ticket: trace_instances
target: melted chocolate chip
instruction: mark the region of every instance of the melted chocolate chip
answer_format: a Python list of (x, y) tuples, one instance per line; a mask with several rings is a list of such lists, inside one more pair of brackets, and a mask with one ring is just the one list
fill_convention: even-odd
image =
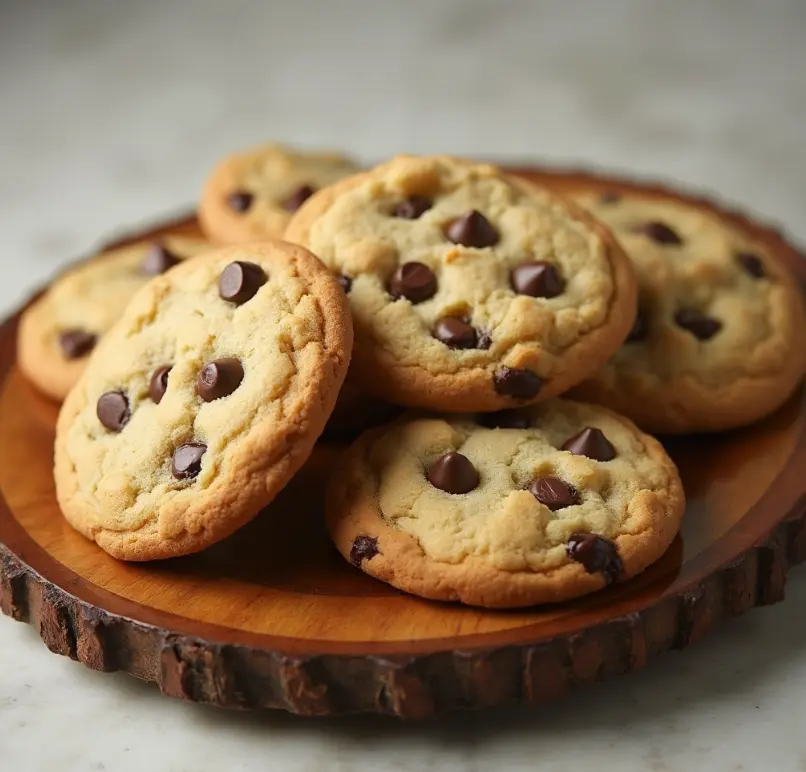
[(243, 380), (244, 372), (239, 359), (228, 357), (211, 361), (202, 368), (197, 377), (197, 392), (201, 399), (208, 402), (227, 396), (235, 391)]
[(476, 210), (472, 210), (449, 224), (445, 232), (448, 239), (453, 243), (468, 247), (484, 248), (495, 245), (499, 240), (499, 234), (485, 216)]
[(461, 494), (468, 493), (479, 485), (479, 476), (477, 470), (466, 456), (456, 452), (449, 452), (438, 459), (429, 469), (427, 479), (433, 486), (448, 493), (455, 494)]
[(494, 387), (497, 393), (516, 398), (527, 399), (536, 396), (542, 387), (542, 379), (534, 373), (527, 370), (512, 368), (504, 366), (498, 369), (493, 377)]
[(350, 553), (350, 562), (357, 567), (360, 567), (363, 560), (370, 560), (378, 554), (380, 554), (377, 538), (364, 535), (359, 535), (354, 539)]
[(605, 191), (600, 194), (599, 200), (601, 204), (613, 204), (618, 203), (621, 199), (621, 195), (615, 191), (611, 190), (609, 191)]
[(427, 266), (422, 263), (414, 261), (401, 264), (393, 276), (389, 284), (389, 293), (395, 298), (405, 298), (415, 305), (430, 298), (437, 292), (437, 281), (434, 272)]
[(541, 503), (553, 511), (558, 510), (578, 502), (578, 498), (576, 490), (558, 478), (551, 476), (537, 477), (528, 485), (527, 490)]
[(282, 203), (285, 210), (292, 213), (296, 211), (301, 207), (303, 203), (315, 193), (317, 189), (310, 185), (306, 184), (299, 187), (289, 195), (287, 199)]
[(172, 464), (172, 473), (175, 478), (180, 479), (184, 479), (195, 478), (199, 473), (201, 469), (202, 458), (207, 449), (207, 445), (200, 443), (187, 443), (176, 448), (173, 455)]
[(172, 368), (169, 364), (156, 369), (150, 378), (148, 394), (153, 402), (159, 404), (167, 389), (169, 374)]
[(155, 276), (163, 273), (180, 262), (180, 258), (161, 244), (153, 244), (144, 258), (141, 264), (141, 270), (145, 275)]
[(351, 290), (353, 281), (351, 277), (343, 274), (337, 274), (337, 280), (346, 294), (349, 294), (350, 290)]
[(476, 330), (470, 324), (463, 320), (456, 317), (443, 317), (436, 322), (433, 331), (433, 336), (441, 342), (450, 348), (457, 349), (472, 349), (477, 347), (478, 338)]
[(124, 393), (120, 391), (111, 391), (102, 394), (97, 403), (96, 412), (98, 418), (102, 425), (111, 431), (117, 432), (121, 431), (128, 422), (131, 416), (128, 401)]
[(570, 438), (563, 444), (562, 449), (574, 454), (584, 456), (599, 461), (609, 461), (616, 457), (616, 450), (599, 428), (587, 427), (582, 431)]
[(588, 573), (603, 573), (606, 583), (611, 584), (618, 579), (623, 569), (623, 565), (615, 544), (610, 540), (598, 535), (587, 533), (573, 533), (567, 545), (567, 553), (570, 558), (581, 563)]
[(65, 357), (69, 359), (74, 359), (82, 357), (89, 353), (94, 347), (97, 341), (97, 336), (84, 330), (77, 329), (63, 331), (59, 336), (59, 343)]
[(236, 304), (240, 305), (252, 298), (267, 280), (267, 276), (261, 267), (253, 262), (238, 261), (229, 264), (222, 272), (219, 281), (219, 293), (221, 298)]
[(227, 198), (227, 204), (232, 210), (238, 213), (244, 213), (249, 210), (253, 202), (254, 198), (253, 194), (245, 191), (237, 191), (230, 194)]
[(648, 331), (646, 320), (640, 310), (636, 317), (633, 325), (626, 339), (626, 342), (635, 342), (643, 340), (646, 338)]
[(680, 236), (669, 226), (659, 221), (652, 221), (647, 223), (641, 228), (641, 232), (654, 241), (660, 244), (667, 245), (681, 245), (683, 242)]
[(478, 423), (486, 428), (519, 429), (525, 429), (530, 427), (530, 418), (526, 412), (518, 409), (508, 409), (484, 414), (478, 414), (477, 419)]
[(412, 220), (417, 219), (420, 217), (433, 206), (433, 202), (429, 198), (419, 195), (412, 195), (396, 204), (393, 213), (395, 217)]
[(713, 337), (722, 328), (722, 323), (714, 318), (705, 315), (693, 309), (681, 309), (675, 315), (675, 321), (678, 326), (686, 330), (700, 340), (707, 340)]
[(748, 252), (739, 252), (736, 256), (737, 261), (748, 274), (754, 278), (762, 278), (766, 276), (766, 272), (762, 260), (756, 254)]
[(562, 293), (564, 289), (564, 283), (557, 269), (553, 264), (543, 261), (535, 261), (520, 265), (512, 270), (510, 274), (510, 283), (515, 292), (533, 297), (552, 298)]

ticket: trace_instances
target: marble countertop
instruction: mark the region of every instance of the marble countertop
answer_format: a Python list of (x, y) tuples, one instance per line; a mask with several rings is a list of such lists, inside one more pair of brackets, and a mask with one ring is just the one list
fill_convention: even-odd
[[(795, 0), (679, 0), (673, 4), (643, 0), (493, 1), (463, 0), (240, 2), (149, 0), (135, 3), (42, 1), (0, 5), (0, 310), (10, 310), (61, 265), (116, 229), (163, 215), (193, 201), (210, 163), (230, 149), (268, 139), (344, 148), (369, 161), (400, 151), (437, 151), (558, 164), (596, 164), (706, 188), (783, 225), (795, 237), (806, 243), (806, 46), (806, 4)], [(639, 675), (618, 679), (545, 708), (459, 716), (415, 726), (371, 718), (312, 720), (281, 714), (243, 715), (186, 705), (161, 697), (156, 688), (120, 674), (98, 674), (48, 652), (30, 628), (0, 617), (0, 768), (4, 772), (147, 769), (151, 772), (370, 770), (608, 770), (806, 770), (806, 614), (806, 569), (791, 575), (786, 602), (726, 623), (704, 641), (680, 654), (665, 655)]]

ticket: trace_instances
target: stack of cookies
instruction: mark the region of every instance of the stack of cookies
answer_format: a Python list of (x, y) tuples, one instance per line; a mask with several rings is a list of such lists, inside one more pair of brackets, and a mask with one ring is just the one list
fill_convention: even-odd
[(803, 307), (797, 287), (772, 247), (713, 211), (647, 190), (605, 190), (574, 177), (541, 187), (491, 166), (455, 158), (402, 156), (363, 172), (343, 157), (268, 146), (227, 158), (209, 175), (198, 213), (205, 239), (174, 238), (108, 253), (65, 275), (26, 312), (20, 327), (19, 364), (35, 385), (63, 403), (56, 432), (55, 473), (58, 500), (67, 521), (110, 554), (123, 560), (152, 560), (196, 552), (227, 536), (267, 506), (301, 466), (322, 434), (353, 439), (330, 472), (325, 515), (333, 543), (347, 560), (371, 576), (423, 597), (490, 607), (525, 606), (574, 598), (637, 575), (663, 555), (680, 529), (685, 503), (679, 472), (653, 434), (725, 430), (758, 420), (775, 410), (796, 389), (806, 366)]

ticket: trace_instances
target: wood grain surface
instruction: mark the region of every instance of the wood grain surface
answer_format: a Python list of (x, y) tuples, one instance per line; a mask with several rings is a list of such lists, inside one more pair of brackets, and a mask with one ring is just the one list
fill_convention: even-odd
[[(804, 463), (806, 459), (806, 396), (800, 390), (779, 412), (759, 425), (721, 435), (677, 438), (665, 444), (680, 468), (689, 503), (680, 536), (662, 560), (636, 579), (568, 604), (507, 612), (474, 609), (408, 597), (350, 567), (329, 544), (321, 519), (324, 482), (338, 445), (323, 443), (281, 496), (246, 528), (202, 554), (159, 563), (129, 564), (117, 562), (68, 527), (57, 509), (51, 472), (56, 406), (34, 390), (14, 367), (16, 315), (0, 327), (0, 605), (5, 613), (36, 626), (48, 648), (99, 670), (121, 670), (158, 683), (166, 695), (237, 708), (277, 707), (308, 715), (368, 711), (415, 718), (455, 709), (551, 699), (580, 684), (643, 667), (649, 656), (693, 642), (720, 618), (781, 599), (788, 566), (806, 558)], [(718, 209), (774, 248), (804, 281), (806, 270), (799, 256), (776, 231), (746, 222), (742, 215)], [(582, 181), (611, 189), (635, 185), (609, 177), (520, 169), (523, 175), (559, 188)], [(145, 229), (133, 237), (154, 237), (166, 231), (194, 232), (196, 221), (189, 217), (163, 227)], [(662, 188), (643, 185), (652, 195), (674, 195)]]

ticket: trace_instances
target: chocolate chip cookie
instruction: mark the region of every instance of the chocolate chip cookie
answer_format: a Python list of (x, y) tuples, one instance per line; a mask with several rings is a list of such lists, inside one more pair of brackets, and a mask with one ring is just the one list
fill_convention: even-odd
[(574, 393), (578, 398), (600, 403), (622, 412), (648, 431), (674, 433), (724, 430), (754, 422), (775, 410), (794, 391), (806, 368), (806, 328), (800, 290), (782, 261), (776, 257), (776, 245), (707, 209), (669, 196), (643, 195), (637, 190), (586, 190), (577, 193), (577, 200), (610, 227), (634, 262), (639, 285), (639, 311), (627, 340), (597, 375), (578, 387)]
[(483, 415), (406, 419), (365, 433), (348, 451), (333, 471), (326, 501), (328, 526), (338, 551), (358, 568), (407, 592), (434, 599), (491, 607), (513, 607), (560, 601), (583, 595), (640, 573), (663, 554), (678, 532), (684, 508), (684, 492), (675, 466), (655, 439), (640, 432), (631, 422), (601, 407), (557, 399), (536, 406)]
[(97, 346), (84, 373), (63, 404), (57, 424), (55, 471), (57, 497), (64, 516), (74, 527), (112, 555), (125, 560), (152, 560), (195, 552), (227, 536), (266, 506), (307, 458), (330, 413), (347, 370), (352, 342), (351, 320), (344, 292), (330, 272), (304, 248), (276, 242), (214, 251), (180, 265), (151, 281), (135, 295), (122, 317)]
[(45, 294), (26, 310), (21, 319), (18, 332), (18, 360), (20, 368), (38, 389), (54, 399), (61, 401), (77, 381), (87, 362), (88, 356), (100, 338), (118, 319), (132, 296), (150, 279), (186, 258), (200, 254), (212, 248), (208, 241), (180, 236), (167, 236), (160, 240), (139, 243), (105, 252), (63, 275), (54, 282)]
[(375, 169), (340, 182), (314, 195), (294, 216), (285, 238), (308, 247), (338, 275), (349, 297), (357, 334), (353, 365), (362, 387), (379, 396), (402, 405), (452, 411), (491, 411), (542, 400), (562, 392), (599, 368), (626, 337), (635, 316), (635, 282), (629, 261), (608, 231), (571, 203), (526, 182), (508, 177), (495, 167), (448, 157), (400, 157)]
[(270, 144), (232, 155), (223, 160), (213, 171), (204, 186), (198, 214), (203, 231), (211, 240), (223, 244), (239, 244), (282, 236), (290, 217), (315, 191), (357, 171), (359, 167), (351, 160), (337, 153), (305, 152)]

